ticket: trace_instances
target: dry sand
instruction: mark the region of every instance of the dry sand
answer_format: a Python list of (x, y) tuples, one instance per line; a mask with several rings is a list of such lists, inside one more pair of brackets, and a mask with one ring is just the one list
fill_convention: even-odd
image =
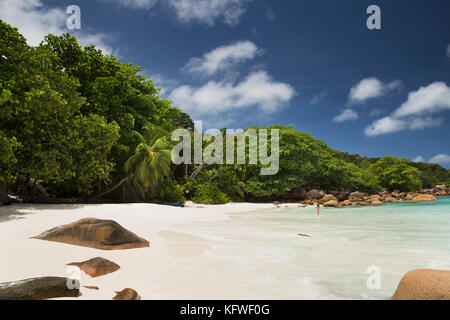
[[(172, 231), (171, 226), (202, 221), (222, 221), (228, 218), (228, 213), (245, 212), (275, 208), (273, 204), (231, 203), (225, 205), (205, 206), (201, 208), (183, 208), (150, 204), (59, 205), (17, 205), (6, 207), (0, 207), (0, 283), (36, 277), (49, 276), (75, 277), (80, 279), (82, 296), (77, 299), (112, 299), (114, 292), (127, 288), (134, 288), (143, 299), (197, 299), (221, 298), (221, 294), (199, 273), (195, 288), (187, 288), (184, 283), (185, 275), (182, 269), (176, 267), (176, 260), (203, 254), (211, 245), (209, 240), (201, 237)], [(107, 251), (29, 238), (53, 227), (73, 222), (86, 217), (114, 220), (126, 228), (149, 241), (151, 247), (135, 249)], [(96, 257), (103, 257), (120, 265), (121, 269), (111, 274), (96, 278), (92, 278), (75, 268), (66, 266), (67, 263), (84, 261)], [(205, 263), (214, 268), (215, 261), (205, 259)], [(86, 289), (82, 286), (98, 286), (99, 290)]]

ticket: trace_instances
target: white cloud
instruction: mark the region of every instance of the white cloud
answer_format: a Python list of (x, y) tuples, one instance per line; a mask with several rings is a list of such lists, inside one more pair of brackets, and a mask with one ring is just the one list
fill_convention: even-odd
[[(246, 12), (245, 5), (254, 0), (168, 0), (164, 1), (154, 0), (118, 0), (119, 4), (123, 6), (135, 9), (151, 9), (158, 3), (169, 7), (174, 12), (178, 19), (180, 21), (184, 23), (197, 22), (205, 24), (210, 26), (214, 26), (217, 20), (221, 20), (225, 23), (231, 26), (238, 26), (241, 16)], [(105, 1), (113, 2), (117, 0), (100, 0)]]
[(450, 163), (450, 155), (444, 154), (439, 154), (429, 160), (429, 163), (448, 164)]
[[(107, 43), (113, 40), (112, 34), (102, 33), (89, 33), (79, 32), (73, 33), (72, 31), (72, 35), (76, 37), (81, 46), (87, 46), (95, 43), (97, 49), (101, 49), (104, 54), (110, 54), (114, 55), (119, 58), (121, 57), (120, 52), (119, 54), (119, 49), (115, 48), (114, 49)], [(66, 32), (68, 31), (63, 31)]]
[(319, 103), (321, 101), (328, 96), (328, 93), (327, 93), (323, 91), (315, 95), (311, 98), (310, 103), (311, 105), (315, 105)]
[(65, 25), (66, 13), (60, 9), (53, 9), (49, 10), (44, 8), (42, 2), (38, 0), (24, 0), (20, 1), (12, 0), (0, 0), (0, 18), (14, 27), (17, 27), (22, 34), (26, 37), (29, 44), (35, 46), (39, 44), (48, 33), (60, 34), (62, 30), (62, 26)]
[(178, 19), (183, 22), (188, 23), (193, 21), (203, 23), (212, 26), (214, 25), (216, 20), (221, 19), (228, 25), (235, 26), (239, 23), (240, 17), (246, 12), (245, 4), (251, 0), (169, 0), (169, 4), (175, 11)]
[(388, 116), (387, 116), (383, 118), (375, 121), (365, 129), (365, 134), (368, 136), (374, 136), (389, 133), (397, 132), (405, 129), (406, 125), (405, 121)]
[(338, 115), (333, 118), (333, 121), (336, 122), (352, 121), (358, 119), (359, 117), (358, 113), (351, 109), (345, 109)]
[(394, 113), (394, 116), (399, 117), (403, 117), (413, 115), (430, 114), (438, 112), (446, 109), (450, 109), (450, 88), (443, 82), (435, 82), (426, 87), (422, 87), (415, 91), (409, 93), (407, 101), (400, 106)]
[(349, 100), (350, 104), (357, 104), (364, 103), (366, 100), (376, 98), (384, 95), (391, 91), (396, 89), (401, 86), (401, 80), (395, 80), (389, 83), (383, 83), (378, 78), (373, 77), (371, 78), (366, 78), (362, 80), (357, 84), (351, 88), (349, 95)]
[(385, 112), (382, 108), (375, 108), (371, 110), (369, 114), (371, 117), (375, 117), (380, 115)]
[(174, 89), (168, 98), (185, 111), (197, 115), (202, 114), (215, 115), (224, 112), (241, 109), (253, 106), (258, 106), (263, 113), (272, 113), (278, 110), (295, 96), (295, 90), (288, 84), (274, 81), (265, 71), (259, 71), (249, 75), (242, 81), (236, 84), (231, 82), (222, 82), (210, 81), (206, 84), (200, 87), (193, 87), (188, 85), (184, 85)]
[(450, 58), (450, 43), (447, 47), (447, 51), (446, 52), (448, 57)]
[[(127, 7), (139, 9), (150, 9), (157, 4), (158, 0), (118, 0), (119, 3), (124, 6)], [(114, 1), (116, 0), (106, 0), (110, 2)]]
[(425, 159), (421, 156), (420, 155), (415, 158), (411, 160), (413, 161), (411, 162), (425, 162)]
[(415, 91), (409, 93), (407, 101), (394, 111), (391, 115), (375, 121), (365, 129), (366, 136), (374, 136), (406, 130), (418, 130), (438, 126), (442, 124), (444, 120), (432, 116), (432, 115), (444, 110), (450, 109), (450, 88), (444, 82), (435, 82), (426, 87), (422, 87)]
[[(167, 96), (170, 92), (172, 90), (178, 85), (178, 81), (174, 79), (171, 79), (160, 74), (153, 74), (148, 76), (150, 79), (154, 82), (155, 86), (160, 88), (160, 95), (163, 96)], [(144, 72), (144, 76), (147, 76), (145, 73)]]
[(191, 58), (187, 64), (183, 68), (186, 72), (200, 74), (206, 76), (210, 76), (222, 70), (226, 70), (233, 65), (243, 61), (253, 59), (257, 54), (261, 52), (253, 42), (249, 41), (240, 41), (227, 45), (221, 46), (205, 54), (200, 58)]
[[(42, 41), (47, 34), (51, 33), (58, 35), (69, 32), (66, 26), (66, 13), (65, 9), (57, 8), (48, 8), (44, 6), (41, 0), (0, 0), (0, 18), (14, 27), (18, 28), (19, 32), (25, 36), (29, 45), (36, 46)], [(76, 36), (82, 45), (95, 44), (106, 53), (112, 53), (112, 49), (106, 43), (111, 36), (103, 33), (87, 33), (83, 31), (77, 31)]]
[(409, 131), (419, 130), (427, 128), (436, 127), (442, 124), (442, 119), (438, 118), (429, 117), (421, 118), (398, 118), (391, 116), (387, 116), (373, 122), (365, 129), (365, 134), (368, 136), (374, 136), (397, 132), (405, 130), (411, 130)]

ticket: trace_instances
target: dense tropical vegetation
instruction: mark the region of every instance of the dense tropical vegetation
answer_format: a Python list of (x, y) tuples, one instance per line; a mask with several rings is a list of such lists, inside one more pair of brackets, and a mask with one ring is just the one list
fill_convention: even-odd
[[(279, 171), (276, 175), (266, 176), (260, 174), (261, 164), (184, 164), (176, 165), (171, 162), (170, 153), (176, 143), (170, 140), (171, 131), (184, 127), (194, 136), (193, 123), (189, 115), (174, 107), (171, 102), (159, 96), (159, 90), (150, 78), (141, 75), (142, 70), (133, 64), (120, 62), (116, 57), (104, 54), (93, 46), (81, 47), (73, 36), (67, 34), (60, 36), (48, 35), (38, 47), (31, 47), (17, 30), (0, 20), (0, 170), (0, 200), (4, 199), (6, 191), (24, 195), (38, 185), (44, 190), (39, 195), (48, 195), (54, 198), (105, 199), (112, 201), (160, 201), (180, 202), (191, 199), (197, 202), (216, 203), (247, 200), (262, 201), (275, 199), (296, 187), (319, 188), (326, 190), (361, 190), (370, 191), (382, 188), (405, 190), (416, 190), (450, 183), (450, 171), (436, 164), (418, 163), (392, 157), (374, 159), (343, 153), (332, 149), (308, 133), (300, 132), (288, 126), (275, 125), (267, 129), (278, 129), (280, 133), (280, 156)], [(226, 138), (225, 129), (218, 133)]]

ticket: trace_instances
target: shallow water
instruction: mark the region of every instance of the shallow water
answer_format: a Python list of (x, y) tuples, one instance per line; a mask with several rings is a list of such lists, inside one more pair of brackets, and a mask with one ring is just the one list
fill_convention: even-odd
[[(231, 219), (223, 222), (210, 222), (176, 226), (173, 231), (200, 235), (212, 242), (213, 246), (202, 255), (179, 259), (175, 267), (192, 271), (192, 287), (197, 282), (196, 277), (202, 277), (202, 283), (206, 281), (220, 293), (220, 297), (244, 299), (390, 299), (403, 274), (411, 269), (422, 268), (450, 269), (450, 197), (441, 197), (437, 202), (393, 204), (380, 207), (368, 207), (337, 209), (322, 209), (319, 218), (313, 207), (239, 214), (231, 214)], [(380, 288), (367, 287), (369, 276), (368, 268), (379, 271), (379, 277), (368, 284), (376, 284), (379, 278)], [(298, 236), (299, 232), (311, 237)]]

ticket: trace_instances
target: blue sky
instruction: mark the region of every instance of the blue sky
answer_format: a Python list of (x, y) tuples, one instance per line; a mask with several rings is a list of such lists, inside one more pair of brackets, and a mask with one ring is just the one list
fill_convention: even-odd
[[(69, 0), (0, 0), (0, 18), (19, 28), (31, 44), (37, 44), (48, 31), (59, 34), (68, 31), (65, 23), (67, 6), (74, 4), (81, 8), (81, 30), (73, 32), (84, 44), (93, 42), (106, 51), (119, 56), (121, 60), (139, 65), (162, 89), (162, 95), (190, 114), (194, 120), (203, 120), (206, 127), (244, 128), (250, 125), (292, 124), (296, 129), (309, 132), (335, 149), (375, 157), (389, 155), (414, 159), (418, 157), (450, 167), (450, 144), (449, 140), (450, 102), (450, 2), (446, 0), (398, 0), (394, 1), (334, 0), (309, 1), (229, 0)], [(381, 8), (381, 30), (368, 30), (366, 8), (374, 3)]]

